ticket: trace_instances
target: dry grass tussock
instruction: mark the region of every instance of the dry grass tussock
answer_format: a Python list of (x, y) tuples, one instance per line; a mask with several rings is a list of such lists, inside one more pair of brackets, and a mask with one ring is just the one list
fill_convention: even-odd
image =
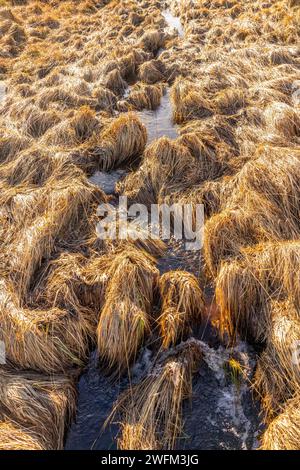
[[(31, 373), (25, 373), (13, 372), (3, 369), (0, 374), (1, 404), (1, 412), (5, 417), (5, 419), (11, 419), (20, 426), (28, 429), (28, 439), (38, 436), (38, 440), (43, 449), (63, 449), (64, 430), (66, 425), (74, 415), (76, 398), (76, 392), (73, 380), (66, 377), (55, 376), (49, 377), (41, 376)], [(13, 447), (14, 433), (11, 434), (11, 444)]]
[[(296, 409), (299, 380), (297, 370), (291, 365), (292, 345), (298, 338), (299, 295), (297, 278), (300, 229), (299, 222), (299, 107), (297, 77), (299, 73), (299, 2), (277, 1), (266, 4), (259, 2), (207, 2), (203, 0), (188, 8), (181, 4), (178, 8), (189, 45), (189, 53), (185, 44), (180, 45), (176, 55), (185, 63), (190, 62), (190, 68), (181, 67), (181, 76), (174, 81), (171, 94), (174, 120), (182, 125), (182, 143), (188, 147), (191, 153), (208, 162), (204, 170), (205, 189), (195, 186), (183, 191), (179, 190), (168, 196), (167, 200), (204, 202), (208, 219), (205, 226), (205, 242), (204, 251), (207, 273), (216, 282), (216, 299), (221, 315), (221, 331), (235, 341), (240, 336), (265, 345), (259, 361), (254, 384), (261, 400), (267, 422), (274, 418), (262, 440), (262, 449), (299, 449)], [(213, 123), (211, 128), (220, 130), (220, 117), (226, 124), (219, 135), (221, 144), (217, 146), (218, 137), (202, 133), (206, 123)], [(168, 55), (159, 57), (169, 65), (173, 55), (168, 50)]]
[(158, 320), (160, 326), (163, 348), (168, 348), (173, 345), (175, 345), (178, 340), (182, 340), (185, 335), (190, 333), (193, 326), (200, 322), (204, 309), (204, 297), (198, 281), (196, 277), (189, 273), (181, 271), (170, 271), (161, 276), (159, 283), (160, 294), (162, 299), (161, 315)]
[[(26, 195), (22, 199), (22, 194), (18, 198), (15, 213), (20, 216), (22, 209), (27, 209), (27, 226), (23, 222), (20, 228), (17, 220), (14, 229), (19, 228), (19, 232), (4, 254), (7, 258), (10, 269), (10, 276), (14, 281), (20, 296), (24, 298), (29, 289), (36, 271), (41, 265), (43, 259), (49, 259), (56, 243), (59, 238), (67, 238), (70, 230), (74, 230), (85, 221), (88, 226), (88, 204), (92, 207), (103, 199), (103, 193), (90, 185), (82, 178), (77, 178), (70, 184), (67, 178), (56, 182), (49, 181), (45, 187), (37, 190), (37, 199), (33, 193), (30, 201), (32, 220), (29, 215)], [(13, 197), (9, 204), (16, 202)]]
[(145, 252), (129, 247), (115, 256), (108, 272), (109, 279), (103, 308), (100, 317), (97, 330), (98, 350), (101, 357), (107, 363), (108, 369), (113, 370), (114, 366), (120, 373), (127, 369), (136, 357), (140, 347), (150, 330), (151, 313), (154, 291), (159, 275), (153, 258)]
[(49, 305), (52, 305), (58, 308), (70, 309), (79, 313), (84, 309), (90, 310), (90, 320), (91, 324), (97, 323), (99, 311), (103, 305), (108, 281), (108, 271), (112, 258), (109, 256), (100, 256), (96, 255), (90, 258), (85, 257), (82, 253), (75, 253), (63, 252), (58, 258), (49, 263), (34, 293), (35, 297)]
[(150, 374), (120, 397), (113, 414), (120, 413), (121, 419), (121, 432), (118, 442), (118, 449), (125, 450), (173, 449), (178, 438), (182, 431), (182, 405), (184, 400), (191, 397), (192, 389), (192, 375), (198, 366), (201, 358), (201, 352), (198, 346), (187, 343), (186, 347), (182, 349), (181, 354), (171, 356), (156, 366)]
[(299, 367), (297, 363), (297, 347), (300, 336), (300, 326), (298, 313), (289, 301), (271, 301), (270, 310), (266, 333), (267, 346), (259, 360), (254, 383), (255, 389), (263, 399), (263, 408), (267, 416), (268, 420), (278, 414), (284, 408), (284, 404), (287, 399), (299, 394), (300, 386), (300, 380)]
[[(95, 338), (101, 309), (104, 313), (98, 332), (105, 328), (105, 312), (121, 305), (120, 313), (125, 322), (119, 327), (114, 316), (107, 337), (116, 348), (109, 360), (121, 369), (125, 362), (133, 360), (150, 326), (151, 305), (158, 274), (154, 260), (143, 249), (158, 256), (165, 250), (164, 244), (156, 241), (128, 240), (117, 246), (101, 246), (95, 243), (96, 208), (99, 203), (108, 201), (105, 194), (86, 180), (96, 170), (107, 170), (136, 162), (144, 152), (147, 140), (146, 129), (136, 115), (129, 113), (117, 115), (118, 105), (131, 82), (132, 86), (127, 110), (157, 109), (166, 86), (161, 83), (155, 84), (152, 71), (142, 64), (154, 62), (156, 71), (160, 71), (159, 83), (167, 69), (154, 58), (167, 39), (160, 26), (163, 17), (156, 6), (149, 6), (151, 22), (136, 1), (114, 2), (88, 0), (88, 1), (2, 2), (0, 6), (0, 26), (1, 44), (0, 61), (1, 89), (0, 149), (1, 259), (0, 328), (9, 366), (15, 371), (1, 371), (0, 447), (4, 449), (62, 449), (65, 429), (74, 410), (75, 396), (72, 381), (66, 377), (70, 369), (83, 367)], [(118, 339), (123, 335), (118, 353), (114, 334)], [(24, 373), (25, 368), (45, 374)], [(131, 289), (124, 289), (128, 275)], [(131, 12), (124, 22), (124, 11)], [(118, 267), (119, 261), (124, 269), (124, 275)], [(99, 341), (104, 351), (107, 343)], [(63, 376), (47, 376), (59, 373), (67, 374)]]
[[(266, 148), (263, 155), (254, 160), (246, 163), (231, 183), (232, 187), (231, 195), (223, 203), (223, 210), (210, 219), (206, 225), (205, 254), (207, 265), (211, 273), (215, 275), (223, 259), (235, 257), (242, 247), (254, 245), (260, 241), (277, 241), (293, 239), (297, 240), (300, 234), (298, 201), (299, 197), (299, 151), (295, 150)], [(267, 150), (273, 153), (267, 157)]]
[(135, 173), (131, 173), (118, 187), (119, 192), (125, 195), (130, 199), (147, 205), (158, 202), (170, 193), (177, 190), (183, 190), (189, 187), (192, 183), (200, 179), (198, 172), (196, 158), (193, 157), (186, 146), (182, 145), (179, 140), (173, 141), (166, 137), (162, 137), (154, 142), (146, 148), (141, 165)]
[(20, 451), (28, 450), (32, 451), (35, 450), (37, 451), (46, 450), (43, 445), (40, 439), (40, 436), (29, 431), (27, 427), (23, 427), (16, 424), (8, 420), (0, 420), (0, 435), (1, 437), (0, 450), (13, 451), (13, 450)]
[(216, 284), (216, 300), (220, 308), (223, 332), (227, 331), (233, 338), (238, 334), (259, 341), (265, 341), (267, 336), (269, 316), (269, 308), (268, 303), (270, 299), (279, 300), (289, 298), (292, 307), (299, 310), (299, 297), (298, 286), (295, 282), (295, 275), (299, 261), (299, 241), (285, 241), (272, 243), (263, 243), (250, 248), (242, 249), (239, 256), (236, 260), (223, 263), (217, 277)]
[(1, 340), (5, 343), (7, 361), (16, 367), (23, 369), (31, 369), (47, 373), (64, 372), (73, 365), (82, 366), (88, 354), (89, 341), (93, 334), (93, 323), (89, 312), (82, 309), (75, 313), (55, 307), (50, 309), (37, 306), (33, 308), (22, 307), (12, 285), (2, 280), (1, 287), (0, 317), (1, 321)]
[(145, 127), (134, 114), (124, 114), (111, 122), (101, 135), (100, 146), (92, 141), (88, 144), (92, 145), (89, 150), (95, 158), (96, 156), (98, 168), (107, 171), (120, 165), (131, 159), (133, 160), (140, 156), (145, 148), (147, 140), (147, 133)]
[(261, 446), (261, 450), (299, 450), (299, 397), (289, 400), (279, 416), (272, 421), (262, 438)]

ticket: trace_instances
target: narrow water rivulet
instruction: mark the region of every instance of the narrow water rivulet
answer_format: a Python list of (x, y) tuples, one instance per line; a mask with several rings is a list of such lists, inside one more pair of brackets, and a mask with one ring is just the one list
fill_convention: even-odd
[[(194, 331), (194, 336), (201, 344), (204, 356), (201, 367), (195, 375), (193, 381), (193, 395), (192, 400), (184, 404), (184, 432), (177, 444), (177, 449), (251, 449), (256, 447), (258, 434), (260, 428), (259, 411), (253, 400), (250, 388), (250, 381), (255, 365), (255, 351), (245, 343), (239, 343), (233, 350), (227, 350), (220, 342), (211, 321), (214, 315), (213, 290), (208, 286), (206, 290), (208, 299), (206, 320), (202, 326)], [(111, 382), (99, 368), (96, 351), (94, 352), (87, 367), (80, 380), (78, 388), (79, 396), (77, 416), (67, 437), (66, 449), (115, 449), (119, 429), (117, 423), (103, 428), (120, 393), (129, 386), (128, 378), (124, 377), (116, 382)], [(161, 100), (161, 104), (155, 111), (145, 110), (137, 113), (139, 117), (146, 127), (148, 135), (148, 144), (164, 136), (175, 140), (179, 135), (178, 128), (173, 122), (173, 115), (169, 88), (167, 88)], [(201, 251), (185, 251), (184, 243), (171, 240), (164, 256), (158, 260), (158, 266), (161, 274), (170, 270), (185, 270), (199, 276), (202, 270)], [(156, 359), (156, 355), (151, 350), (151, 345), (146, 344), (131, 371), (132, 381), (138, 381), (145, 375)], [(110, 173), (97, 172), (89, 181), (100, 186), (108, 194), (114, 194), (116, 182), (124, 175), (123, 171), (118, 170)], [(233, 355), (239, 360), (245, 371), (245, 376), (238, 386), (226, 372), (226, 364)], [(176, 30), (180, 38), (185, 34), (180, 18), (173, 15), (169, 9), (162, 12), (169, 30)], [(124, 98), (130, 96), (130, 87), (126, 90)]]

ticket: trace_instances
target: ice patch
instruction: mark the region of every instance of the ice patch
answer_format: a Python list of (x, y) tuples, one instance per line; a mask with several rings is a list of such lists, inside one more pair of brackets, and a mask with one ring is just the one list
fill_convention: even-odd
[(115, 170), (117, 171), (107, 172), (102, 172), (98, 171), (92, 175), (89, 179), (89, 181), (102, 189), (106, 194), (110, 195), (115, 193), (116, 185), (117, 182), (125, 175), (126, 171), (124, 170)]
[(175, 29), (178, 33), (179, 36), (182, 37), (184, 36), (184, 30), (181, 21), (179, 17), (174, 16), (170, 10), (165, 10), (162, 14), (164, 17), (170, 29)]
[(2, 341), (0, 341), (0, 365), (5, 365), (6, 363), (6, 358), (5, 343)]
[(148, 144), (164, 136), (174, 140), (178, 137), (178, 133), (177, 126), (173, 122), (173, 115), (172, 106), (170, 100), (170, 95), (168, 89), (167, 91), (161, 100), (161, 103), (158, 109), (154, 111), (146, 110), (138, 113), (139, 116), (143, 123), (146, 127), (148, 135)]
[(7, 89), (6, 85), (4, 81), (0, 81), (0, 105), (5, 101), (6, 97)]

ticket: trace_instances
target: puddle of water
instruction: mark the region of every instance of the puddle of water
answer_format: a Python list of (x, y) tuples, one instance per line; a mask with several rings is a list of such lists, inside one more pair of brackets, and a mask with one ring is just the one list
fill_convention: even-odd
[(0, 81), (0, 105), (5, 101), (7, 89), (6, 85), (4, 81)]
[(146, 127), (148, 134), (148, 144), (159, 138), (164, 136), (171, 139), (175, 139), (179, 136), (177, 126), (173, 122), (173, 117), (172, 106), (170, 100), (170, 93), (168, 89), (165, 94), (161, 100), (161, 104), (158, 109), (154, 111), (146, 110), (138, 113), (139, 117)]
[(126, 174), (126, 171), (120, 169), (115, 171), (109, 172), (102, 172), (98, 171), (93, 175), (89, 178), (89, 181), (94, 184), (101, 188), (106, 194), (110, 195), (115, 193), (116, 187), (117, 182)]
[(179, 36), (182, 37), (184, 36), (184, 31), (180, 18), (173, 15), (171, 11), (167, 9), (163, 12), (162, 13), (168, 25), (171, 29), (175, 29), (178, 33)]

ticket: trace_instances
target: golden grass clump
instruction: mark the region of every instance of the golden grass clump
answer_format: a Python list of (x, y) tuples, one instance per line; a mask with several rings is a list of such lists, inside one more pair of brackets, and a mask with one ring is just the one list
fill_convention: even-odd
[(66, 163), (63, 157), (59, 155), (55, 155), (47, 149), (37, 145), (33, 145), (28, 149), (22, 151), (11, 161), (1, 166), (0, 171), (0, 177), (7, 182), (7, 184), (11, 186), (24, 185), (24, 189), (27, 185), (34, 186), (43, 186), (54, 173), (61, 177), (63, 173), (67, 174), (71, 171), (75, 173), (75, 169), (71, 165)]
[(169, 450), (174, 449), (176, 442), (182, 431), (182, 409), (183, 401), (191, 397), (192, 391), (192, 374), (198, 366), (201, 356), (200, 348), (192, 344), (185, 347), (180, 355), (171, 357), (155, 367), (152, 372), (120, 398), (113, 413), (120, 412), (121, 416), (121, 434), (118, 440), (118, 448), (124, 450), (144, 450), (149, 447), (153, 450)]
[(214, 106), (217, 111), (221, 114), (232, 115), (236, 114), (240, 109), (245, 107), (245, 94), (242, 89), (234, 88), (230, 88), (225, 90), (220, 91), (216, 96), (214, 100)]
[(102, 86), (98, 86), (93, 89), (93, 97), (96, 101), (96, 106), (101, 110), (112, 110), (116, 107), (117, 98), (115, 94), (113, 92)]
[(155, 110), (159, 107), (164, 91), (162, 85), (141, 85), (133, 87), (127, 100), (126, 104), (132, 107), (136, 110), (140, 111), (144, 109)]
[(141, 227), (133, 221), (128, 223), (126, 222), (123, 223), (118, 220), (116, 224), (113, 222), (112, 226), (107, 226), (107, 232), (112, 234), (116, 230), (117, 235), (122, 235), (122, 239), (114, 239), (108, 238), (101, 240), (97, 237), (91, 240), (93, 246), (109, 254), (118, 253), (121, 251), (125, 251), (127, 247), (134, 248), (144, 251), (155, 258), (162, 257), (167, 248), (163, 240), (154, 237), (145, 229)]
[(263, 435), (260, 450), (290, 450), (288, 451), (299, 450), (300, 434), (300, 410), (299, 395), (288, 402), (280, 415), (272, 421)]
[(151, 61), (145, 62), (141, 65), (139, 69), (139, 73), (140, 79), (144, 82), (149, 85), (154, 84), (158, 82), (164, 81), (165, 77), (164, 73), (165, 73), (164, 67), (162, 62), (159, 60), (153, 60)]
[(29, 138), (15, 131), (11, 131), (5, 130), (0, 129), (0, 163), (2, 164), (11, 161), (15, 157), (17, 153), (23, 150), (30, 145)]
[(204, 249), (204, 253), (206, 265), (211, 275), (215, 277), (223, 261), (234, 258), (239, 254), (240, 250), (243, 246), (251, 245), (255, 244), (257, 237), (256, 229), (253, 218), (254, 214), (241, 208), (235, 210), (231, 209), (226, 209), (210, 218), (205, 225)]
[(299, 161), (300, 155), (298, 149), (263, 146), (258, 149), (258, 157), (246, 163), (236, 176), (233, 185), (232, 195), (227, 202), (227, 207), (236, 207), (238, 204), (247, 213), (253, 212), (255, 215), (255, 225), (260, 234), (260, 240), (267, 240), (298, 239), (300, 231), (299, 220), (299, 208), (297, 202), (299, 198), (300, 187), (299, 186)]
[(144, 157), (144, 164), (149, 167), (149, 172), (154, 191), (158, 194), (161, 188), (170, 180), (174, 183), (178, 178), (179, 182), (188, 172), (191, 179), (195, 170), (195, 161), (189, 152), (189, 150), (177, 141), (173, 141), (165, 137), (163, 137), (155, 141), (151, 145), (147, 147)]
[(299, 284), (295, 281), (295, 277), (300, 261), (299, 240), (288, 241), (263, 243), (254, 247), (243, 250), (244, 259), (248, 266), (255, 266), (259, 282), (265, 289), (269, 296), (275, 297), (279, 299), (288, 297), (297, 310), (300, 306), (300, 297)]
[(78, 312), (84, 311), (85, 308), (89, 309), (89, 316), (91, 324), (95, 326), (97, 325), (99, 310), (103, 305), (108, 279), (107, 273), (111, 259), (109, 256), (96, 256), (91, 258), (87, 258), (80, 253), (63, 253), (55, 260), (50, 262), (44, 274), (45, 281), (40, 281), (36, 290), (35, 295), (38, 300), (43, 300), (52, 307), (61, 308)]
[(58, 308), (44, 309), (38, 307), (30, 309), (22, 306), (14, 291), (13, 286), (2, 280), (0, 295), (0, 305), (1, 339), (4, 343), (8, 362), (22, 369), (30, 369), (47, 373), (65, 372), (68, 368), (75, 366), (82, 366), (87, 357), (89, 342), (93, 335), (92, 322), (89, 314), (82, 309), (80, 312), (65, 311)]
[(58, 376), (47, 377), (28, 372), (21, 373), (4, 369), (0, 373), (0, 387), (1, 395), (0, 399), (1, 407), (1, 412), (7, 420), (11, 420), (21, 426), (27, 431), (29, 436), (38, 436), (38, 439), (44, 449), (53, 450), (63, 449), (65, 428), (70, 422), (75, 412), (76, 392), (74, 381), (70, 378)]
[(137, 117), (131, 113), (122, 115), (111, 122), (100, 136), (101, 142), (97, 144), (91, 149), (91, 153), (97, 158), (99, 168), (105, 171), (112, 169), (119, 166), (123, 163), (133, 160), (142, 154), (145, 148), (147, 140), (147, 132), (145, 127)]
[(102, 81), (102, 85), (107, 88), (112, 92), (116, 94), (121, 94), (125, 91), (128, 86), (126, 81), (123, 79), (121, 74), (119, 70), (118, 69), (114, 69), (108, 73)]
[(147, 436), (147, 430), (143, 428), (143, 424), (135, 424), (121, 423), (121, 437), (117, 441), (117, 445), (119, 450), (131, 450), (135, 449), (140, 450), (152, 450), (156, 448), (157, 444), (153, 436)]
[(219, 148), (216, 142), (215, 136), (206, 136), (200, 128), (199, 132), (187, 131), (187, 133), (183, 127), (182, 134), (178, 140), (181, 144), (187, 147), (192, 155), (195, 157), (197, 164), (197, 172), (200, 178), (203, 182), (207, 182), (209, 180), (213, 180), (222, 175), (226, 169), (226, 164), (223, 160), (222, 150), (226, 151), (226, 144), (223, 145), (223, 149)]
[(159, 275), (154, 259), (145, 253), (136, 249), (127, 247), (124, 251), (115, 257), (108, 272), (109, 279), (104, 306), (101, 312), (97, 330), (98, 344), (98, 350), (101, 358), (106, 362), (111, 371), (115, 366), (119, 372), (124, 372), (135, 358), (144, 339), (150, 328), (150, 318), (155, 286)]
[(33, 450), (37, 451), (46, 450), (43, 445), (42, 441), (40, 439), (40, 435), (36, 435), (25, 428), (7, 420), (0, 420), (0, 450), (5, 451), (18, 451), (22, 450), (33, 451)]
[(86, 208), (88, 204), (92, 205), (100, 201), (99, 197), (104, 197), (102, 192), (88, 183), (84, 177), (74, 178), (71, 185), (64, 179), (54, 183), (51, 179), (42, 190), (38, 190), (39, 196), (35, 202), (39, 203), (38, 209), (41, 215), (37, 212), (36, 217), (29, 226), (25, 225), (21, 231), (16, 236), (12, 246), (10, 246), (10, 255), (11, 273), (17, 284), (17, 289), (21, 296), (24, 296), (28, 290), (31, 282), (36, 271), (40, 266), (43, 259), (49, 259), (54, 247), (55, 243), (59, 237), (67, 237), (70, 230), (77, 228), (85, 219), (88, 226), (87, 218), (88, 214)]
[(163, 32), (156, 30), (150, 30), (146, 32), (145, 32), (140, 41), (140, 47), (145, 50), (152, 53), (156, 53), (158, 50), (164, 46), (166, 38)]
[(185, 335), (190, 333), (194, 325), (200, 322), (204, 311), (204, 297), (198, 281), (194, 275), (190, 273), (182, 271), (170, 271), (161, 276), (159, 283), (160, 293), (162, 300), (161, 314), (158, 320), (160, 326), (162, 341), (162, 346), (166, 349), (175, 344), (178, 340), (183, 339)]
[(267, 295), (257, 276), (255, 268), (250, 265), (244, 265), (237, 260), (235, 260), (222, 265), (217, 277), (216, 284), (216, 302), (219, 307), (221, 316), (221, 330), (223, 334), (228, 333), (231, 338), (235, 339), (238, 332), (245, 338), (260, 341), (264, 335), (267, 324), (265, 305)]
[(292, 303), (288, 301), (272, 301), (269, 307), (270, 311), (267, 325), (265, 329), (265, 333), (267, 345), (258, 362), (258, 367), (256, 371), (254, 385), (256, 391), (261, 398), (263, 409), (268, 420), (278, 414), (283, 408), (285, 401), (299, 393), (300, 389), (299, 352), (300, 330), (300, 325), (299, 316)]
[[(186, 272), (166, 273), (160, 281), (154, 258), (165, 253), (165, 243), (147, 237), (132, 224), (126, 240), (100, 240), (95, 230), (97, 205), (109, 199), (86, 179), (98, 170), (107, 171), (120, 167), (136, 168), (118, 184), (118, 192), (129, 197), (131, 203), (185, 203), (190, 205), (205, 204), (206, 218), (204, 255), (207, 270), (215, 283), (217, 306), (221, 313), (220, 329), (235, 339), (237, 335), (265, 344), (256, 373), (256, 387), (261, 396), (268, 420), (283, 411), (263, 437), (263, 447), (297, 448), (297, 400), (283, 408), (287, 399), (298, 397), (298, 371), (287, 363), (291, 360), (291, 345), (299, 336), (298, 313), (300, 306), (299, 268), (300, 124), (298, 93), (300, 1), (280, 0), (269, 2), (232, 1), (166, 2), (184, 26), (184, 36), (169, 30), (162, 2), (114, 1), (41, 1), (16, 0), (0, 2), (0, 81), (0, 111), (0, 239), (1, 245), (0, 334), (4, 341), (9, 366), (54, 374), (83, 364), (95, 339), (104, 365), (121, 373), (133, 363), (147, 334), (151, 332), (154, 295), (161, 289), (162, 311), (159, 320), (164, 348), (173, 345), (186, 336), (204, 309), (203, 295), (195, 278)], [(192, 354), (172, 354), (178, 347), (160, 353), (163, 358), (144, 381), (121, 400), (123, 417), (118, 445), (121, 449), (172, 449), (181, 428), (181, 402), (191, 391)], [(75, 399), (62, 378), (37, 378), (20, 372), (0, 374), (0, 398), (6, 415), (0, 414), (0, 448), (61, 448), (66, 415)], [(131, 111), (156, 110), (169, 84), (174, 126), (179, 133), (178, 139), (160, 138), (147, 146), (147, 129)]]
[(59, 85), (55, 87), (47, 88), (39, 93), (38, 100), (38, 104), (40, 108), (45, 110), (54, 103), (60, 105), (63, 109), (68, 108), (74, 108), (78, 106), (87, 104), (81, 101), (84, 101), (78, 97), (78, 95)]
[(194, 119), (201, 119), (209, 117), (213, 115), (212, 106), (206, 98), (204, 92), (197, 88), (194, 83), (181, 77), (176, 79), (171, 91), (171, 100), (174, 108), (173, 115), (174, 123), (181, 124)]
[(300, 137), (300, 111), (295, 109), (287, 104), (279, 102), (278, 103), (274, 102), (265, 111), (265, 118), (267, 127), (270, 132), (277, 133), (286, 139), (291, 140)]
[(182, 190), (182, 191), (198, 181), (199, 177), (195, 158), (191, 155), (187, 147), (181, 144), (178, 140), (174, 141), (166, 137), (163, 137), (150, 144), (145, 151), (142, 164), (136, 173), (127, 177), (121, 186), (128, 197), (133, 198), (139, 202), (149, 204), (152, 202), (161, 202), (170, 192)]

